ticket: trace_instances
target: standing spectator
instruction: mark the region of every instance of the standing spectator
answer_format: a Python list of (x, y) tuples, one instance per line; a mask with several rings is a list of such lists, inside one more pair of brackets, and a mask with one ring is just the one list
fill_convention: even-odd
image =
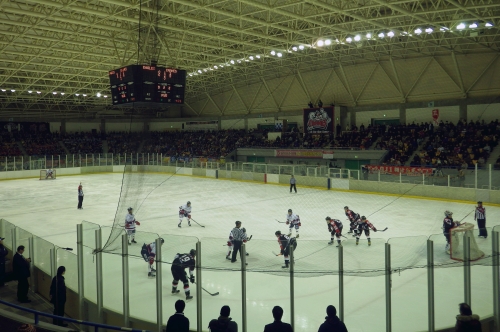
[(274, 318), (274, 322), (270, 324), (265, 325), (264, 332), (293, 332), (293, 330), (290, 324), (281, 322), (281, 321), (283, 314), (283, 309), (279, 306), (275, 306), (272, 311), (273, 316)]
[(461, 303), (459, 306), (459, 310), (460, 314), (455, 317), (457, 321), (455, 327), (455, 332), (481, 332), (482, 330), (481, 322), (479, 320), (479, 316), (471, 313), (472, 311), (469, 305), (465, 303)]
[(474, 218), (477, 222), (479, 231), (479, 237), (486, 238), (487, 238), (486, 220), (485, 211), (485, 207), (483, 207), (482, 202), (483, 201), (479, 201), (477, 202), (478, 206), (475, 209), (475, 214)]
[[(57, 274), (52, 280), (50, 291), (50, 302), (55, 305), (53, 315), (64, 317), (65, 310), (66, 294), (66, 288), (64, 275), (66, 270), (64, 266), (59, 266), (57, 270)], [(54, 318), (52, 324), (64, 327), (69, 326), (64, 321)]]
[(296, 178), (295, 180), (294, 175), (291, 175), (290, 182), (290, 193), (292, 193), (292, 188), (294, 189), (295, 193), (297, 193), (296, 184)]
[(235, 223), (236, 227), (231, 231), (230, 238), (232, 237), (233, 252), (232, 255), (231, 261), (232, 263), (236, 262), (237, 253), (240, 252), (240, 257), (241, 255), (241, 247), (243, 243), (247, 241), (246, 234), (241, 228), (241, 221), (236, 221)]
[(28, 279), (30, 276), (30, 267), (31, 259), (23, 257), (25, 247), (21, 245), (22, 246), (18, 246), (17, 251), (13, 258), (13, 268), (14, 278), (18, 280), (17, 295), (18, 300), (22, 303), (29, 303), (32, 301), (28, 299), (28, 295), (29, 285)]
[(81, 184), (81, 182), (78, 188), (78, 209), (83, 209), (82, 206), (83, 201), (84, 197), (83, 188)]
[(220, 311), (220, 316), (216, 319), (211, 320), (209, 324), (209, 332), (238, 332), (238, 327), (236, 322), (232, 321), (232, 318), (229, 317), (230, 313), (230, 308), (228, 305), (224, 305)]
[(345, 325), (336, 315), (336, 309), (333, 305), (329, 305), (326, 310), (327, 313), (327, 317), (325, 317), (325, 321), (320, 327), (318, 331), (319, 332), (346, 332), (348, 331)]
[(6, 257), (8, 253), (8, 251), (3, 244), (4, 237), (0, 237), (0, 287), (3, 287), (5, 284), (5, 269)]
[(166, 328), (166, 332), (189, 332), (189, 318), (185, 317), (183, 312), (185, 307), (185, 302), (182, 300), (176, 300), (175, 305), (176, 313), (170, 317), (167, 323)]

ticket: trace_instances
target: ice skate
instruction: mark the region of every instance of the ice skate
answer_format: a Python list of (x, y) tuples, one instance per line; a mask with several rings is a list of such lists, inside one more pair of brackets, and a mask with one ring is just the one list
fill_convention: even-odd
[(337, 245), (335, 246), (337, 247), (342, 246), (341, 242), (339, 241)]
[(299, 234), (296, 234), (296, 238), (299, 238)]
[(228, 260), (231, 260), (231, 257), (230, 256), (226, 256), (227, 261)]
[(348, 233), (349, 234), (353, 233), (353, 231), (351, 230), (349, 230)]
[(328, 245), (332, 245), (333, 244), (333, 240), (332, 240), (328, 242)]
[(171, 293), (174, 294), (181, 292), (175, 288), (177, 287), (172, 287), (172, 289)]
[(368, 240), (368, 246), (371, 246), (371, 240)]
[(136, 243), (135, 244), (137, 243), (134, 238), (133, 240), (132, 238), (132, 243)]
[(189, 221), (188, 224), (189, 228), (191, 225), (191, 223)]
[(189, 300), (193, 298), (194, 297), (190, 295), (190, 291), (187, 291), (186, 294), (186, 300)]
[(181, 224), (179, 222), (178, 227), (181, 228)]
[(246, 256), (249, 256), (249, 253), (246, 253)]
[(356, 245), (359, 245), (359, 239), (356, 239)]
[(156, 277), (156, 274), (152, 273), (154, 272), (149, 272), (148, 275), (148, 277), (152, 278)]
[(281, 267), (284, 268), (289, 268), (289, 262), (285, 262), (285, 265)]

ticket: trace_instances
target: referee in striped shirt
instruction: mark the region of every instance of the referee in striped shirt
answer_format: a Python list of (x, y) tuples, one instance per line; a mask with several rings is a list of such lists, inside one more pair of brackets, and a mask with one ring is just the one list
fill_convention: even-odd
[(478, 205), (475, 210), (475, 216), (474, 218), (477, 222), (479, 230), (479, 237), (486, 238), (487, 238), (486, 220), (486, 216), (485, 207), (483, 207), (482, 201), (477, 201)]
[(236, 221), (235, 224), (236, 225), (231, 232), (232, 237), (233, 249), (231, 262), (233, 263), (236, 262), (236, 257), (238, 252), (240, 252), (240, 258), (241, 256), (241, 247), (244, 241), (245, 243), (247, 239), (246, 233), (241, 229), (241, 226), (242, 222), (240, 221)]

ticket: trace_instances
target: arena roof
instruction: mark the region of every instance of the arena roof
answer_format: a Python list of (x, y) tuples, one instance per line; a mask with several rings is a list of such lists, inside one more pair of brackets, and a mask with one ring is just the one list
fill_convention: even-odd
[(343, 105), (369, 105), (383, 103), (499, 95), (500, 89), (500, 40), (498, 26), (500, 22), (500, 0), (431, 0), (425, 1), (393, 0), (108, 0), (5, 0), (0, 2), (0, 102), (2, 117), (64, 116), (73, 117), (122, 116), (126, 111), (110, 107), (108, 71), (128, 64), (147, 63), (157, 58), (158, 64), (188, 70), (186, 103), (182, 116), (245, 115), (255, 111), (263, 112), (298, 110), (310, 100)]

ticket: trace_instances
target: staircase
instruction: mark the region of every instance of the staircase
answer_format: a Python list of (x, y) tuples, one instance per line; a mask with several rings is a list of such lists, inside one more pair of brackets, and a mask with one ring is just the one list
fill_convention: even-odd
[(102, 140), (102, 145), (103, 153), (106, 154), (107, 154), (109, 149), (107, 140)]
[(428, 142), (429, 138), (430, 137), (425, 137), (422, 142), (417, 148), (414, 153), (410, 156), (408, 160), (405, 164), (405, 166), (409, 166), (415, 155), (417, 155), (421, 150), (424, 145)]
[(66, 154), (66, 155), (70, 155), (70, 152), (69, 151), (62, 141), (59, 141), (59, 145), (63, 148)]

